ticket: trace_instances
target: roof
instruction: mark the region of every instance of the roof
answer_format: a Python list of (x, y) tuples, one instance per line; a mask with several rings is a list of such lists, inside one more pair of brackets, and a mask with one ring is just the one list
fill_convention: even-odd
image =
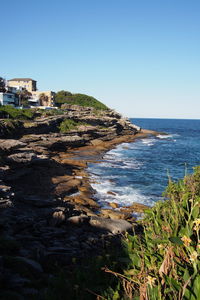
[(14, 78), (7, 81), (36, 81), (30, 78)]

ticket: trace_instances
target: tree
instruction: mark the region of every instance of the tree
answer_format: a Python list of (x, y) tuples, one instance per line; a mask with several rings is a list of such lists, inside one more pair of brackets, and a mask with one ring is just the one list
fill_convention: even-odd
[(39, 101), (41, 106), (48, 106), (48, 102), (49, 102), (48, 96), (43, 93), (41, 93), (39, 97)]
[(19, 91), (21, 90), (17, 91), (17, 93), (19, 97), (19, 101), (20, 105), (24, 106), (28, 106), (29, 104), (28, 100), (31, 98), (32, 94), (25, 89), (21, 91)]

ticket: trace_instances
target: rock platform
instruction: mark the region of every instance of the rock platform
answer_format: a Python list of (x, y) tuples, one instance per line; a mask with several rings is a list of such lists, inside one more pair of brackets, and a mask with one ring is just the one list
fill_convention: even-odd
[[(0, 171), (0, 286), (5, 291), (12, 290), (18, 295), (16, 299), (28, 299), (33, 296), (38, 298), (42, 289), (33, 287), (31, 283), (36, 280), (48, 278), (52, 276), (50, 265), (69, 267), (74, 259), (80, 260), (89, 255), (96, 255), (104, 249), (106, 243), (111, 242), (127, 230), (131, 230), (135, 223), (131, 213), (137, 209), (141, 211), (147, 207), (134, 205), (115, 212), (115, 204), (109, 210), (102, 210), (98, 203), (93, 198), (94, 191), (91, 187), (87, 169), (88, 162), (94, 161), (99, 162), (105, 152), (119, 144), (152, 134), (152, 132), (141, 130), (112, 110), (97, 113), (90, 109), (77, 110), (71, 106), (63, 115), (38, 119), (28, 125), (25, 123), (18, 138), (6, 138), (1, 131), (0, 148), (1, 162)], [(64, 134), (60, 133), (58, 129), (59, 125), (66, 117), (85, 124)]]

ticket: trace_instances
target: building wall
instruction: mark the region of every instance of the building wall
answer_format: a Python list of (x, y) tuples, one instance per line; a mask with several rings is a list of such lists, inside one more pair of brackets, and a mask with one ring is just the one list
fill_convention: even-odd
[(8, 80), (8, 86), (13, 87), (17, 87), (17, 88), (21, 87), (26, 89), (26, 90), (30, 92), (35, 91), (36, 91), (37, 87), (36, 89), (36, 84), (37, 82), (33, 80), (22, 80), (18, 79), (20, 80)]
[(0, 93), (0, 105), (11, 105), (15, 106), (19, 105), (19, 101), (18, 97), (14, 94), (8, 93)]
[[(32, 92), (32, 95), (39, 98), (41, 97), (41, 102), (40, 105), (43, 106), (54, 106), (55, 100), (55, 92), (49, 91), (36, 91)], [(43, 100), (42, 101), (42, 97), (40, 96), (44, 95), (47, 96), (47, 101)]]

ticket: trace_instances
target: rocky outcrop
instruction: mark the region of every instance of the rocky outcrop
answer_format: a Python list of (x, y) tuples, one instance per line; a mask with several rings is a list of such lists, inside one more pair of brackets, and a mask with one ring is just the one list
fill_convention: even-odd
[[(81, 259), (86, 255), (93, 253), (98, 254), (105, 245), (105, 241), (109, 242), (123, 232), (131, 230), (133, 225), (130, 211), (113, 211), (114, 206), (109, 210), (101, 210), (99, 205), (93, 198), (93, 191), (90, 185), (88, 176), (85, 170), (89, 161), (98, 161), (104, 152), (122, 142), (133, 140), (140, 129), (133, 125), (114, 111), (110, 110), (102, 112), (89, 108), (79, 108), (71, 106), (60, 115), (37, 119), (29, 124), (25, 123), (20, 138), (14, 139), (0, 139), (0, 146), (1, 161), (0, 172), (0, 269), (2, 276), (0, 276), (0, 286), (4, 285), (6, 290), (12, 289), (16, 295), (20, 294), (23, 299), (40, 298), (40, 288), (35, 288), (34, 282), (39, 278), (44, 282), (48, 282), (47, 278), (54, 277), (49, 266), (69, 266), (74, 258)], [(74, 129), (62, 135), (59, 131), (58, 126), (66, 117), (83, 124)]]

